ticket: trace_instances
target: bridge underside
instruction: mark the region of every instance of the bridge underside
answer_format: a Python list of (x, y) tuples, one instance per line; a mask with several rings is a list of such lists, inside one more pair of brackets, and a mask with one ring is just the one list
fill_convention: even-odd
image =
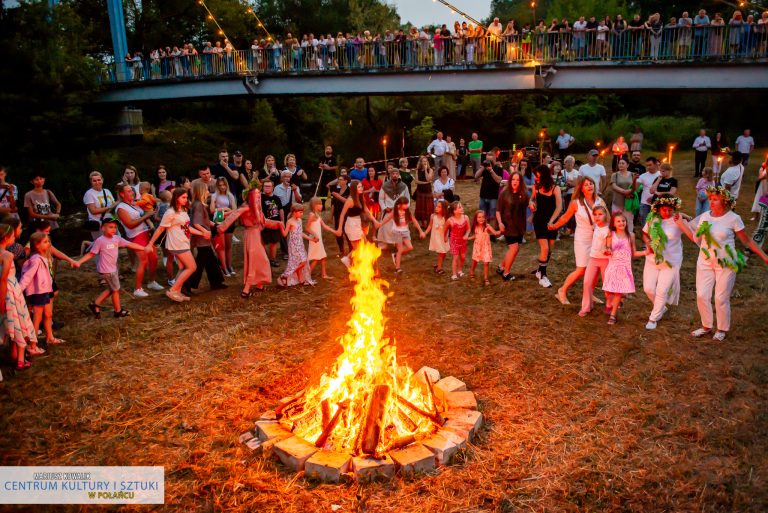
[(473, 94), (492, 94), (541, 92), (554, 93), (626, 92), (667, 92), (684, 91), (715, 92), (719, 91), (760, 92), (768, 89), (768, 63), (721, 65), (705, 65), (625, 64), (607, 63), (586, 65), (566, 64), (501, 68), (396, 72), (384, 71), (361, 73), (341, 73), (325, 72), (275, 75), (243, 76), (235, 75), (206, 80), (170, 80), (166, 82), (136, 82), (115, 86), (101, 94), (98, 101), (102, 103), (133, 103), (162, 100), (202, 100), (214, 97), (260, 97), (306, 95), (356, 95)]

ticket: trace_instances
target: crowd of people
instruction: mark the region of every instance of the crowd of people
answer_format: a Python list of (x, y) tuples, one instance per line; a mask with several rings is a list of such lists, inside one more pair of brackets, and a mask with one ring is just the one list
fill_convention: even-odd
[[(730, 329), (730, 296), (737, 274), (743, 270), (747, 258), (735, 247), (736, 238), (767, 264), (768, 257), (761, 248), (768, 226), (768, 163), (760, 164), (753, 210), (762, 216), (751, 239), (746, 235), (744, 223), (733, 208), (742, 191), (747, 154), (755, 147), (748, 130), (737, 140), (737, 151), (721, 147), (728, 159), (727, 169), (717, 174), (706, 164), (698, 170), (696, 217), (683, 214), (672, 166), (652, 156), (642, 157), (642, 138), (639, 131), (630, 138), (631, 147), (619, 136), (611, 147), (619, 152), (609, 176), (596, 147), (587, 151), (583, 164), (570, 151), (575, 139), (562, 128), (555, 142), (563, 160), (551, 157), (552, 141), (542, 129), (536, 161), (515, 151), (502, 166), (499, 148), (486, 149), (477, 132), (457, 144), (439, 132), (412, 169), (407, 158), (387, 162), (383, 173), (359, 156), (349, 169), (340, 166), (329, 145), (312, 173), (303, 170), (292, 153), (283, 157), (282, 166), (269, 154), (258, 168), (240, 152), (219, 151), (216, 164), (199, 166), (197, 177), (172, 177), (162, 164), (151, 181), (141, 181), (137, 168), (127, 165), (112, 194), (99, 171), (90, 172), (90, 188), (83, 196), (87, 217), (83, 228), (90, 236), (76, 259), (55, 248), (61, 205), (41, 170), (31, 173), (31, 187), (18, 205), (18, 188), (6, 181), (6, 170), (0, 166), (0, 298), (0, 336), (9, 343), (17, 370), (30, 367), (30, 357), (47, 351), (38, 342), (44, 337), (47, 347), (65, 342), (56, 337), (53, 305), (58, 292), (55, 276), (59, 259), (77, 269), (93, 258), (101, 289), (87, 307), (97, 319), (108, 306), (116, 319), (131, 315), (121, 304), (120, 248), (127, 248), (133, 274), (131, 296), (137, 300), (162, 291), (173, 302), (190, 301), (205, 272), (210, 289), (226, 289), (226, 279), (242, 274), (241, 298), (248, 299), (272, 283), (273, 269), (281, 267), (277, 248), (286, 262), (277, 279), (279, 286), (313, 285), (328, 278), (328, 254), (336, 252), (341, 264), (349, 266), (361, 241), (376, 243), (391, 256), (394, 273), (400, 275), (414, 246), (411, 233), (429, 239), (428, 250), (436, 255), (432, 271), (439, 278), (450, 255), (450, 280), (466, 280), (465, 261), (469, 256), (469, 280), (482, 273), (482, 284), (490, 285), (494, 269), (504, 283), (517, 279), (512, 271), (521, 244), (533, 238), (538, 243), (538, 265), (532, 272), (542, 287), (553, 287), (547, 272), (557, 240), (572, 235), (576, 266), (554, 295), (560, 303), (569, 304), (568, 291), (582, 279), (580, 316), (588, 316), (598, 301), (594, 291), (601, 277), (609, 324), (616, 323), (626, 295), (636, 292), (631, 259), (645, 256), (642, 286), (652, 305), (646, 328), (654, 329), (679, 296), (684, 236), (699, 246), (696, 274), (697, 303), (702, 326), (691, 334), (723, 340)], [(477, 210), (465, 214), (465, 207), (475, 202), (457, 197), (456, 181), (463, 179), (479, 183)], [(712, 162), (722, 158), (703, 130), (692, 144), (695, 151), (713, 150)], [(233, 243), (242, 242), (243, 269), (233, 267)], [(26, 245), (22, 245), (20, 211), (28, 216)], [(334, 234), (337, 251), (325, 248), (323, 232)], [(304, 193), (310, 174), (317, 177), (312, 195)], [(501, 255), (494, 255), (496, 242), (506, 246)], [(390, 272), (385, 258), (377, 272)], [(243, 228), (239, 241), (234, 234), (237, 223)], [(164, 271), (168, 286), (161, 284), (160, 271)], [(711, 310), (714, 293), (716, 321)]]
[(727, 21), (719, 11), (711, 16), (703, 8), (692, 18), (687, 11), (664, 22), (658, 12), (643, 19), (639, 13), (626, 21), (620, 14), (613, 17), (580, 16), (575, 20), (553, 18), (549, 23), (542, 18), (536, 23), (509, 21), (504, 26), (497, 17), (486, 27), (465, 22), (455, 22), (452, 29), (446, 25), (402, 28), (373, 33), (367, 30), (355, 33), (319, 34), (310, 33), (299, 36), (288, 32), (284, 37), (255, 39), (249, 47), (238, 52), (229, 40), (205, 42), (199, 52), (192, 43), (150, 50), (147, 57), (138, 51), (125, 57), (132, 80), (218, 75), (249, 70), (262, 71), (331, 70), (337, 69), (469, 65), (500, 62), (559, 61), (602, 59), (691, 59), (760, 58), (768, 56), (768, 10), (757, 17), (735, 9)]

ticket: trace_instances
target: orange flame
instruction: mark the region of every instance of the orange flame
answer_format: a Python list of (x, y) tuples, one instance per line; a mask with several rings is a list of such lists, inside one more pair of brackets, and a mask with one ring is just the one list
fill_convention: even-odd
[[(311, 422), (296, 423), (296, 417), (280, 420), (290, 423), (294, 433), (314, 443), (327, 425), (327, 420), (343, 408), (338, 422), (323, 447), (343, 452), (359, 453), (363, 431), (374, 390), (377, 385), (389, 386), (389, 393), (378, 423), (381, 432), (375, 452), (385, 452), (394, 441), (410, 435), (428, 434), (434, 431), (433, 423), (423, 416), (403, 414), (403, 405), (398, 402), (398, 396), (427, 412), (433, 412), (435, 406), (429, 393), (417, 384), (412, 371), (406, 366), (398, 366), (395, 341), (384, 337), (386, 318), (383, 313), (387, 297), (383, 289), (388, 284), (375, 276), (375, 263), (381, 253), (380, 249), (363, 239), (352, 254), (353, 264), (350, 268), (350, 280), (355, 282), (354, 295), (351, 300), (352, 315), (347, 324), (347, 331), (338, 339), (344, 350), (337, 359), (331, 372), (322, 376), (318, 385), (307, 390), (301, 416)], [(323, 403), (327, 405), (324, 419), (319, 416)]]

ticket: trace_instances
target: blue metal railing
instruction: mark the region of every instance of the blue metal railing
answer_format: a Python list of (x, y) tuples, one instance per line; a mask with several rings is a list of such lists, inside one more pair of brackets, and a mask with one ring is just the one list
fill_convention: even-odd
[(154, 51), (149, 59), (138, 55), (121, 66), (110, 65), (102, 81), (108, 83), (176, 79), (193, 79), (245, 74), (276, 74), (332, 71), (363, 72), (370, 70), (418, 70), (441, 68), (469, 68), (483, 66), (498, 66), (603, 61), (626, 62), (716, 62), (736, 60), (758, 60), (768, 58), (768, 25), (745, 26), (663, 27), (653, 30), (534, 32), (525, 35), (489, 36), (478, 38), (446, 38), (397, 41), (347, 41), (311, 46), (254, 47), (249, 50), (235, 50), (193, 55), (162, 56)]

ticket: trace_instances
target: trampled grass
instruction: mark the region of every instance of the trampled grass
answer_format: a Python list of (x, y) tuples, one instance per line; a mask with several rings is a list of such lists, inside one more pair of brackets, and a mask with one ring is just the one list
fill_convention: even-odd
[[(454, 282), (431, 273), (432, 259), (423, 241), (404, 261), (404, 274), (395, 279), (388, 256), (381, 265), (393, 293), (387, 305), (388, 332), (397, 338), (400, 359), (416, 369), (425, 364), (461, 379), (476, 393), (486, 421), (478, 440), (455, 464), (428, 476), (382, 484), (317, 485), (251, 453), (237, 439), (262, 412), (317, 378), (334, 361), (340, 349), (335, 339), (344, 330), (352, 288), (335, 256), (335, 244), (328, 238), (330, 280), (311, 287), (284, 290), (273, 287), (249, 300), (240, 299), (238, 277), (225, 292), (199, 293), (188, 304), (171, 304), (161, 293), (140, 301), (124, 299), (132, 318), (92, 320), (85, 306), (98, 289), (93, 273), (62, 270), (58, 279), (62, 292), (56, 304), (56, 317), (68, 323), (60, 334), (68, 343), (35, 360), (32, 370), (0, 383), (1, 465), (164, 465), (166, 505), (140, 509), (158, 511), (330, 511), (335, 504), (343, 511), (765, 511), (768, 507), (768, 356), (764, 337), (767, 268), (754, 260), (738, 279), (733, 298), (733, 329), (724, 343), (692, 339), (687, 333), (698, 325), (694, 287), (694, 247), (687, 243), (681, 301), (653, 333), (643, 329), (651, 306), (641, 291), (628, 299), (617, 325), (609, 327), (602, 312), (578, 318), (578, 290), (571, 290), (572, 306), (562, 306), (528, 274), (535, 266), (536, 242), (525, 245), (513, 270), (520, 280), (503, 284), (495, 275), (489, 288), (479, 279)], [(574, 266), (570, 239), (557, 245), (549, 273), (556, 287)], [(686, 160), (678, 172), (686, 211), (692, 212), (693, 180)], [(466, 204), (474, 209), (477, 186), (463, 181), (459, 187)], [(738, 210), (747, 219), (752, 196), (750, 180)], [(85, 507), (35, 507), (34, 511), (81, 510)], [(494, 257), (500, 259), (504, 244), (494, 244)], [(643, 262), (634, 265), (638, 285)]]

